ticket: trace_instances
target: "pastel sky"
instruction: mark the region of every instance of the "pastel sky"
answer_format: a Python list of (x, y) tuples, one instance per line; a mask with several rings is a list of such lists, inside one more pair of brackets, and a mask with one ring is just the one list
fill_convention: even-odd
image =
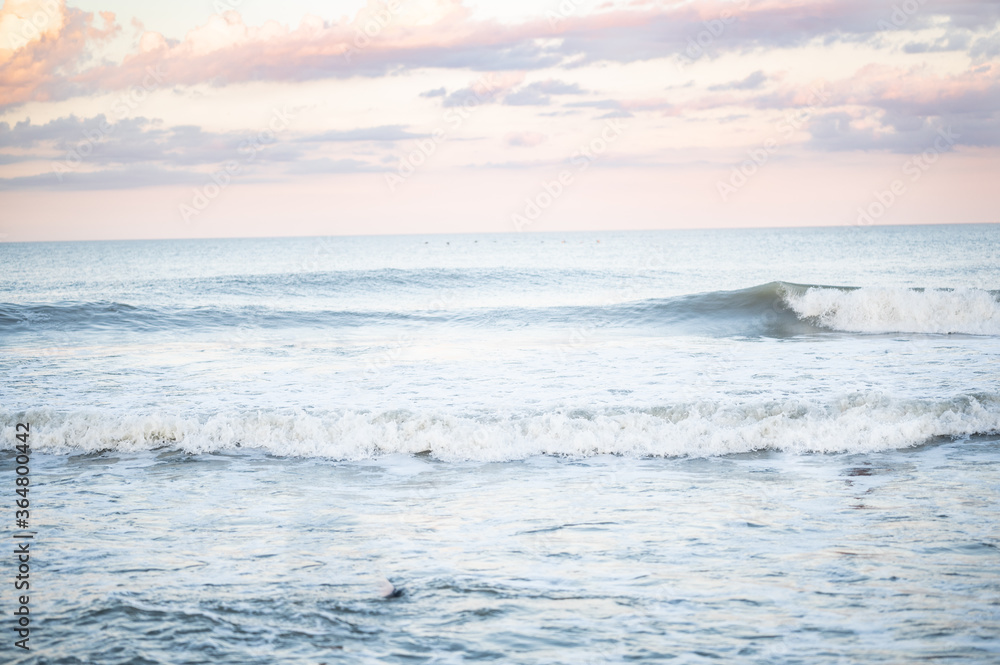
[(397, 233), (997, 222), (1000, 201), (1000, 2), (964, 0), (417, 0), (177, 0), (167, 3), (108, 0), (7, 0), (0, 5), (0, 236), (7, 241)]

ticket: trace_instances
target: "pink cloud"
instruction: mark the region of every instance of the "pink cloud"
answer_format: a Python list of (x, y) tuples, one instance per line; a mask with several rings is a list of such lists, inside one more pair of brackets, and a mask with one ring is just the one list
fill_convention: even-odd
[(65, 0), (42, 2), (36, 0), (7, 2), (0, 10), (0, 107), (32, 100), (45, 101), (54, 97), (66, 96), (66, 75), (60, 72), (77, 70), (86, 58), (89, 45), (105, 41), (113, 36), (120, 30), (113, 13), (103, 12), (99, 15), (104, 27), (97, 27), (96, 15), (65, 7)]
[[(256, 26), (247, 25), (239, 12), (226, 12), (193, 29), (180, 42), (170, 42), (156, 32), (143, 32), (136, 50), (119, 63), (86, 66), (90, 45), (119, 31), (111, 15), (103, 15), (104, 28), (94, 28), (95, 15), (64, 7), (64, 0), (44, 0), (58, 7), (63, 20), (48, 35), (19, 49), (0, 51), (0, 106), (127, 88), (141, 81), (151, 65), (165, 71), (167, 85), (228, 84), (259, 80), (287, 81), (358, 76), (377, 76), (411, 67), (466, 68), (481, 71), (523, 71), (563, 65), (568, 62), (631, 61), (673, 56), (709, 58), (729, 50), (793, 46), (820, 36), (830, 39), (881, 38), (879, 22), (888, 16), (886, 8), (864, 0), (763, 0), (752, 2), (670, 2), (591, 14), (573, 13), (553, 21), (546, 16), (514, 25), (474, 19), (460, 0), (427, 0), (417, 3), (373, 0), (351, 20), (330, 23), (308, 15), (294, 29), (272, 21)], [(908, 30), (943, 15), (956, 26), (977, 11), (987, 26), (1000, 17), (999, 9), (947, 2), (939, 7), (928, 4), (906, 21)], [(694, 56), (684, 55), (694, 42), (699, 46)], [(885, 81), (883, 94), (888, 95), (890, 81)]]
[(832, 103), (846, 105), (861, 105), (891, 107), (904, 107), (917, 111), (934, 114), (950, 111), (997, 110), (1000, 106), (1000, 66), (993, 64), (972, 67), (962, 73), (953, 75), (938, 75), (921, 66), (907, 69), (876, 64), (871, 64), (861, 69), (851, 78), (831, 84)]

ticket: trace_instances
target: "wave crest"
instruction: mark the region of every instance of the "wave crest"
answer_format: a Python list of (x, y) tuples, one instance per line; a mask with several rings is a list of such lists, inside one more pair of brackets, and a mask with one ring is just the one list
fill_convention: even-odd
[(48, 408), (0, 415), (5, 441), (12, 442), (15, 422), (31, 421), (33, 449), (51, 453), (136, 452), (166, 447), (196, 454), (253, 449), (277, 456), (359, 460), (397, 453), (429, 453), (440, 460), (510, 461), (543, 454), (579, 457), (608, 454), (638, 457), (713, 456), (764, 450), (825, 453), (838, 452), (862, 453), (902, 448), (925, 443), (937, 437), (957, 437), (1000, 432), (1000, 396), (968, 395), (946, 400), (894, 400), (879, 394), (855, 394), (827, 402), (801, 400), (745, 402), (704, 401), (633, 410), (561, 410), (535, 414), (466, 416), (398, 411), (371, 413), (352, 411), (326, 414), (262, 412), (247, 414), (218, 414), (202, 419), (165, 414), (126, 415), (94, 411), (62, 413)]
[(951, 290), (868, 287), (852, 289), (821, 287), (810, 287), (803, 289), (784, 289), (783, 299), (800, 319), (835, 331), (865, 333), (958, 333), (980, 335), (1000, 335), (1000, 304), (992, 293), (984, 290), (967, 288)]

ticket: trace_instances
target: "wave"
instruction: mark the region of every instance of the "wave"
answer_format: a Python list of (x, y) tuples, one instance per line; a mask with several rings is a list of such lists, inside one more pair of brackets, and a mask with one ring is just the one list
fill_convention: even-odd
[(643, 327), (660, 334), (688, 334), (718, 336), (788, 336), (824, 333), (910, 333), (1000, 335), (1000, 303), (997, 292), (980, 289), (927, 289), (896, 287), (840, 287), (773, 282), (749, 288), (731, 291), (719, 291), (606, 305), (504, 308), (477, 307), (411, 311), (366, 311), (277, 309), (257, 306), (152, 307), (115, 302), (66, 302), (47, 304), (0, 304), (0, 331), (98, 329), (152, 330), (182, 328), (186, 330), (250, 327), (266, 328), (297, 327), (332, 328), (387, 324), (435, 324), (478, 327), (572, 326)]
[(19, 331), (39, 331), (48, 329), (69, 330), (119, 330), (224, 329), (247, 326), (263, 328), (294, 327), (352, 327), (381, 322), (410, 322), (429, 321), (439, 317), (429, 314), (398, 312), (277, 310), (258, 306), (240, 307), (207, 306), (195, 307), (162, 307), (140, 306), (108, 301), (92, 302), (65, 302), (50, 304), (0, 304), (0, 330)]
[(995, 292), (969, 288), (949, 290), (865, 287), (856, 289), (811, 287), (800, 289), (784, 289), (783, 299), (800, 319), (836, 331), (867, 333), (959, 333), (979, 335), (1000, 335), (1000, 305)]
[(639, 303), (650, 323), (657, 323), (665, 327), (703, 334), (788, 336), (829, 332), (852, 333), (946, 333), (980, 335), (1000, 335), (1000, 293), (977, 289), (924, 289), (900, 287), (839, 287), (774, 282), (741, 290), (712, 292)]
[(801, 400), (742, 402), (702, 401), (631, 410), (559, 410), (538, 413), (461, 415), (402, 411), (372, 412), (349, 411), (324, 413), (286, 412), (221, 413), (199, 419), (163, 413), (128, 414), (93, 411), (62, 412), (52, 409), (36, 409), (17, 413), (0, 411), (0, 426), (7, 449), (13, 448), (15, 422), (31, 422), (33, 448), (37, 451), (60, 454), (145, 451), (166, 448), (197, 454), (251, 449), (282, 457), (311, 457), (341, 460), (365, 460), (389, 454), (428, 454), (445, 461), (511, 461), (541, 455), (580, 457), (611, 454), (635, 457), (714, 456), (765, 450), (805, 453), (862, 453), (910, 447), (940, 438), (1000, 433), (1000, 395), (970, 394), (944, 400), (900, 400), (873, 393), (850, 395), (826, 402)]

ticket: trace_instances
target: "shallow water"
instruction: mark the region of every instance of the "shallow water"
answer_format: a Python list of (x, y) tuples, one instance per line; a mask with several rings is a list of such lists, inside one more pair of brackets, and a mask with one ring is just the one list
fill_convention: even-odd
[[(192, 456), (166, 450), (129, 454), (45, 456), (36, 461), (43, 566), (39, 570), (39, 641), (50, 663), (131, 662), (198, 663), (345, 662), (374, 663), (495, 661), (524, 663), (707, 662), (718, 660), (757, 663), (991, 662), (1000, 656), (1000, 540), (997, 525), (1000, 440), (983, 437), (885, 453), (806, 455), (773, 452), (705, 459), (637, 459), (605, 456), (576, 460), (542, 457), (507, 463), (450, 463), (399, 454), (364, 463), (279, 459), (258, 453)], [(404, 590), (402, 598), (383, 601), (376, 591), (382, 574)]]

